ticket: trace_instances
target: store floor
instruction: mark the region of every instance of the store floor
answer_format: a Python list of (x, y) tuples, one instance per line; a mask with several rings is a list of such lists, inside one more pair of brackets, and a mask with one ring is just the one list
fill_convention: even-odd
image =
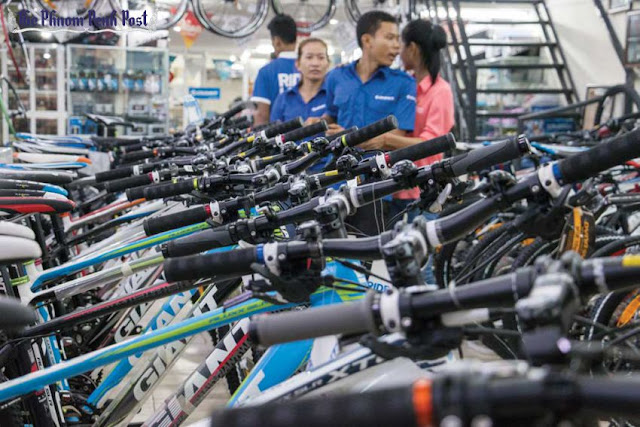
[[(205, 334), (199, 334), (191, 341), (179, 359), (167, 374), (137, 415), (133, 419), (132, 423), (141, 423), (148, 419), (162, 405), (166, 398), (172, 395), (182, 383), (196, 368), (213, 349), (212, 343), (209, 337)], [(223, 407), (229, 398), (229, 393), (225, 379), (214, 386), (207, 397), (199, 406), (193, 414), (189, 417), (184, 425), (187, 426), (208, 417), (214, 409)]]

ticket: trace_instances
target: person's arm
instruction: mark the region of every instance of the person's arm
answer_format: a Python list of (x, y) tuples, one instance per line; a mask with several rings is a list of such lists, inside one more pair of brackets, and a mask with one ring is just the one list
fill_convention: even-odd
[(335, 70), (333, 70), (327, 74), (326, 79), (326, 111), (322, 117), (329, 125), (333, 124), (337, 124), (338, 109), (334, 102), (335, 91), (336, 85), (336, 78)]
[(422, 141), (420, 138), (408, 136), (406, 131), (397, 129), (379, 136), (359, 145), (358, 147), (367, 150), (383, 150), (387, 151), (402, 148), (413, 145)]
[(254, 126), (264, 124), (269, 122), (270, 114), (271, 100), (275, 98), (272, 94), (272, 87), (274, 83), (269, 81), (270, 76), (265, 66), (258, 73), (254, 86), (253, 93), (251, 100), (256, 103), (256, 109), (254, 113)]
[(264, 103), (260, 102), (256, 102), (256, 109), (254, 112), (254, 126), (261, 125), (269, 122), (270, 112), (270, 108), (269, 104)]
[[(280, 94), (275, 100), (270, 108), (269, 121), (274, 122), (278, 120), (284, 121), (284, 105), (285, 103), (284, 94)], [(258, 110), (260, 107), (258, 105)]]
[(454, 120), (453, 110), (454, 112), (453, 98), (450, 92), (444, 90), (434, 95), (433, 100), (427, 107), (428, 111), (425, 118), (425, 122), (421, 129), (420, 134), (416, 137), (401, 136), (397, 130), (387, 133), (365, 143), (360, 145), (359, 147), (370, 150), (376, 149), (387, 150), (393, 150), (405, 147), (441, 136), (450, 131), (453, 126)]

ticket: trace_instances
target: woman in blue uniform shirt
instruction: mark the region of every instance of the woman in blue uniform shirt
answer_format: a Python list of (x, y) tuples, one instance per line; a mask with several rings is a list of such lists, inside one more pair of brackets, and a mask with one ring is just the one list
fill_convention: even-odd
[(300, 83), (278, 95), (271, 110), (270, 121), (280, 120), (284, 122), (299, 116), (303, 118), (308, 124), (314, 122), (326, 112), (326, 90), (324, 86), (324, 80), (330, 65), (327, 45), (322, 39), (310, 38), (299, 43), (297, 58), (295, 64), (301, 75)]

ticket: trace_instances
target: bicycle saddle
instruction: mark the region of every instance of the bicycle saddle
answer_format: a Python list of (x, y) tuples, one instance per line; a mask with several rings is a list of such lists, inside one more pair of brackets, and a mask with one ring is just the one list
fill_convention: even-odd
[(61, 185), (68, 184), (78, 177), (76, 173), (57, 171), (36, 171), (24, 170), (0, 169), (0, 179), (7, 179), (26, 180)]
[(123, 118), (115, 116), (106, 116), (88, 113), (84, 115), (91, 120), (95, 122), (103, 125), (107, 127), (121, 126), (134, 128), (136, 124), (129, 122), (125, 121)]
[(9, 264), (21, 261), (25, 261), (39, 258), (42, 254), (41, 248), (39, 244), (33, 240), (21, 237), (2, 235), (4, 236), (0, 236), (0, 264)]
[(65, 198), (63, 199), (43, 197), (0, 197), (0, 212), (12, 214), (48, 213), (57, 214), (68, 212), (75, 208), (75, 203)]
[(66, 196), (68, 195), (68, 191), (63, 188), (56, 185), (44, 184), (39, 182), (23, 180), (5, 179), (0, 179), (0, 189), (30, 190), (42, 191), (56, 193)]
[(0, 197), (43, 197), (53, 199), (64, 200), (68, 200), (66, 196), (53, 192), (48, 192), (44, 190), (24, 189), (12, 189), (0, 188)]
[(28, 227), (10, 222), (6, 221), (0, 221), (0, 238), (7, 236), (19, 237), (32, 240), (35, 240), (35, 233)]

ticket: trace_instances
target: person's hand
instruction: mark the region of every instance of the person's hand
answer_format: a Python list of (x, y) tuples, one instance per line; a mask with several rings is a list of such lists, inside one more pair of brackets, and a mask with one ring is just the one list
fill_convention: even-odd
[(386, 146), (386, 142), (384, 134), (373, 138), (357, 146), (358, 147), (364, 150), (382, 150)]
[(322, 117), (309, 117), (305, 120), (304, 125), (304, 126), (308, 126), (309, 125), (314, 124), (321, 121), (322, 119)]
[(339, 133), (345, 130), (344, 128), (337, 124), (333, 123), (328, 125), (328, 129), (325, 132), (326, 135), (329, 136)]

